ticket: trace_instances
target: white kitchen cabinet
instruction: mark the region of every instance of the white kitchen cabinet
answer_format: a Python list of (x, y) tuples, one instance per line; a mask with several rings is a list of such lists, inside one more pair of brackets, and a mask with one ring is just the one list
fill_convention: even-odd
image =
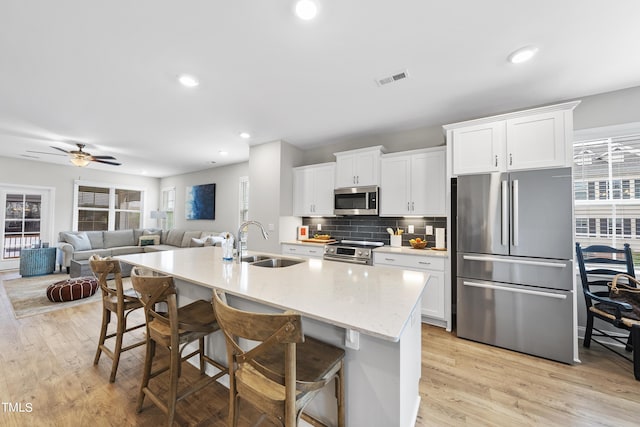
[(422, 216), (446, 216), (446, 187), (445, 150), (444, 146), (435, 148), (383, 155), (381, 161), (380, 208), (380, 216), (405, 216), (409, 215)]
[(312, 243), (308, 244), (282, 243), (282, 254), (287, 255), (304, 257), (309, 258), (322, 258), (324, 253), (324, 245), (320, 244), (314, 244)]
[(562, 110), (507, 120), (506, 125), (507, 156), (506, 161), (507, 170), (514, 170), (533, 169), (551, 167), (560, 167), (565, 165), (564, 116)]
[(441, 256), (416, 255), (404, 253), (383, 252), (376, 250), (374, 252), (374, 265), (382, 265), (405, 269), (423, 271), (427, 272), (430, 276), (423, 294), (422, 299), (421, 313), (425, 323), (432, 323), (442, 327), (446, 322), (445, 315), (445, 258)]
[(456, 175), (482, 173), (499, 171), (504, 169), (504, 157), (503, 152), (505, 149), (504, 136), (505, 138), (505, 124), (503, 120), (499, 122), (487, 123), (478, 125), (454, 129), (452, 133), (453, 165), (453, 173)]
[(335, 153), (336, 159), (336, 169), (335, 188), (362, 186), (380, 185), (379, 179), (380, 159), (380, 154), (384, 151), (384, 147), (380, 146), (371, 147), (343, 152)]
[(573, 122), (573, 110), (579, 101), (560, 104), (443, 126), (447, 133), (447, 144), (451, 144), (451, 160), (452, 174), (456, 175), (536, 169), (567, 166), (571, 166), (573, 150), (572, 142)]
[(326, 216), (334, 214), (334, 194), (335, 162), (306, 166), (294, 168), (294, 180), (293, 184), (294, 190), (293, 200), (295, 216)]

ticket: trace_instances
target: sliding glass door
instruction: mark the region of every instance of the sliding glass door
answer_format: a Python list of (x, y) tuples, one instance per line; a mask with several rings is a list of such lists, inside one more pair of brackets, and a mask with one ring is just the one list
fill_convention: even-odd
[(41, 241), (41, 211), (42, 199), (41, 195), (32, 194), (7, 193), (5, 203), (4, 238), (3, 259), (18, 258), (20, 255), (20, 249), (24, 247), (30, 247), (37, 244)]
[(50, 222), (49, 213), (50, 191), (31, 188), (7, 187), (0, 186), (0, 205), (2, 209), (0, 213), (0, 219), (2, 226), (0, 240), (0, 269), (17, 268), (21, 249), (38, 245), (42, 242), (50, 240)]

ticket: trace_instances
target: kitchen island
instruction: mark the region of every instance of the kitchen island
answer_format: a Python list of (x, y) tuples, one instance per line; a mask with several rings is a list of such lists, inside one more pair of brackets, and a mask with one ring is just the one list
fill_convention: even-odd
[[(347, 426), (410, 426), (415, 424), (420, 398), (418, 388), (421, 366), (420, 302), (425, 285), (429, 277), (428, 273), (381, 267), (364, 266), (317, 259), (301, 259), (299, 264), (278, 268), (261, 267), (247, 263), (223, 262), (221, 247), (204, 247), (122, 256), (116, 257), (122, 261), (174, 276), (178, 289), (178, 301), (181, 306), (197, 299), (210, 300), (213, 288), (226, 292), (229, 304), (240, 309), (267, 312), (293, 310), (303, 315), (303, 329), (306, 334), (346, 349), (345, 383)], [(335, 402), (331, 386), (308, 406), (308, 411), (335, 425)], [(208, 353), (221, 362), (227, 361), (223, 338), (215, 333), (207, 342)], [(274, 258), (283, 256), (270, 253)]]

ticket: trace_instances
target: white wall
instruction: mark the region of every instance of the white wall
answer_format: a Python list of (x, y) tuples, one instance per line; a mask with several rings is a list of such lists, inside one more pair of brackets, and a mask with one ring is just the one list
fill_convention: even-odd
[(260, 232), (253, 226), (249, 227), (248, 232), (247, 247), (251, 250), (270, 252), (280, 252), (277, 236), (280, 212), (280, 185), (281, 163), (280, 155), (281, 141), (277, 141), (250, 147), (249, 172), (250, 191), (249, 204), (249, 219), (260, 222), (265, 228), (269, 228), (270, 240), (264, 240)]
[(269, 231), (270, 239), (265, 241), (258, 229), (252, 226), (248, 231), (248, 246), (250, 250), (281, 253), (280, 242), (298, 223), (290, 216), (292, 212), (293, 176), (292, 168), (298, 165), (302, 155), (298, 149), (283, 141), (276, 141), (250, 147), (249, 173), (250, 188), (249, 219), (260, 222)]
[[(159, 188), (175, 187), (176, 191), (175, 222), (175, 228), (191, 230), (229, 231), (235, 234), (239, 224), (239, 177), (249, 175), (249, 162), (244, 162), (225, 166), (212, 168), (196, 172), (168, 177), (161, 179)], [(186, 187), (191, 185), (216, 183), (215, 208), (215, 220), (186, 220), (185, 215), (185, 209)], [(153, 208), (159, 208), (159, 204)]]
[(307, 165), (335, 161), (335, 157), (332, 153), (367, 147), (381, 145), (385, 147), (387, 153), (398, 152), (422, 148), (440, 146), (445, 144), (445, 138), (442, 126), (443, 124), (426, 126), (409, 130), (374, 134), (350, 138), (344, 138), (326, 142), (320, 146), (307, 149), (303, 152), (303, 163), (295, 166)]
[(591, 96), (586, 96), (578, 99), (582, 101), (574, 111), (574, 129), (578, 130), (636, 122), (640, 122), (640, 86)]

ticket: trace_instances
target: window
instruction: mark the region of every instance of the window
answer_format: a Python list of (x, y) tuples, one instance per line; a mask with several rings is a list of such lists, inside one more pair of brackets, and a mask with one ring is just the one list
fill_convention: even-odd
[(588, 235), (588, 230), (589, 230), (588, 226), (589, 222), (587, 218), (576, 218), (576, 233), (577, 235), (586, 236)]
[(248, 176), (240, 177), (239, 188), (239, 221), (238, 225), (245, 221), (249, 220), (249, 183)]
[(74, 230), (83, 231), (116, 230), (136, 228), (140, 228), (142, 224), (141, 217), (142, 209), (143, 191), (136, 189), (126, 188), (95, 184), (85, 183), (77, 181), (75, 185)]
[(161, 195), (161, 210), (166, 213), (166, 218), (163, 220), (161, 220), (160, 227), (164, 229), (173, 229), (175, 225), (175, 193), (176, 195), (175, 187), (170, 187), (162, 190)]
[(589, 139), (579, 137), (580, 132), (577, 133), (574, 144), (574, 185), (576, 228), (576, 240), (585, 246), (593, 244), (603, 244), (620, 248), (623, 243), (630, 243), (634, 252), (640, 252), (640, 124), (634, 124), (622, 132), (618, 129), (609, 129), (611, 136), (593, 138)]

